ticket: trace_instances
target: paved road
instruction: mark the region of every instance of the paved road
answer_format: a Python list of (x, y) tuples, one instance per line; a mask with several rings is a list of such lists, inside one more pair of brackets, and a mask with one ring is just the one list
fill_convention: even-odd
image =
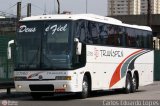
[[(37, 101), (33, 100), (29, 94), (27, 93), (16, 93), (15, 90), (13, 90), (11, 95), (6, 95), (4, 92), (4, 90), (0, 90), (0, 106), (4, 106), (7, 102), (8, 106), (31, 106), (111, 106), (120, 105), (133, 106), (131, 105), (138, 106), (142, 105), (145, 106), (159, 106), (160, 104), (160, 82), (154, 82), (153, 84), (146, 86), (142, 87), (141, 86), (137, 92), (128, 94), (123, 94), (122, 92), (116, 91), (97, 92), (93, 94), (90, 98), (84, 99), (80, 99), (76, 98), (73, 94), (69, 95), (61, 96), (63, 95), (58, 95), (54, 97), (45, 97), (41, 100)], [(2, 104), (3, 101), (3, 105)]]

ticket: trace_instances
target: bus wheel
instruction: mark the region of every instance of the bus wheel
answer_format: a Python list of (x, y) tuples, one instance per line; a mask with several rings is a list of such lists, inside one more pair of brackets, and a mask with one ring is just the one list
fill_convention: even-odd
[(80, 94), (80, 98), (83, 99), (88, 97), (89, 91), (89, 84), (87, 76), (85, 75), (83, 79), (82, 88), (82, 92)]
[(130, 93), (132, 88), (132, 78), (130, 74), (128, 72), (126, 78), (126, 83), (124, 91), (126, 93)]
[(138, 84), (137, 86), (138, 82), (137, 84), (137, 78), (135, 74), (134, 73), (132, 80), (132, 87), (131, 92), (135, 92), (137, 88)]
[(33, 93), (32, 91), (31, 95), (34, 100), (40, 100), (42, 96), (37, 93)]

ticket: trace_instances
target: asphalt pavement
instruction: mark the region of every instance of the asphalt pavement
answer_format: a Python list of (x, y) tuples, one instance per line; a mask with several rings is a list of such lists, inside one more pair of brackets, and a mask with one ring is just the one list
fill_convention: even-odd
[(79, 99), (73, 94), (69, 94), (61, 95), (63, 94), (58, 94), (54, 96), (44, 97), (40, 100), (33, 100), (29, 93), (18, 93), (14, 90), (16, 89), (12, 89), (11, 94), (7, 95), (6, 92), (6, 90), (2, 89), (0, 91), (0, 106), (160, 106), (160, 81), (157, 81), (150, 85), (139, 87), (139, 89), (137, 92), (128, 94), (124, 94), (124, 93), (118, 90), (119, 91), (101, 91), (92, 93), (91, 97), (84, 99)]

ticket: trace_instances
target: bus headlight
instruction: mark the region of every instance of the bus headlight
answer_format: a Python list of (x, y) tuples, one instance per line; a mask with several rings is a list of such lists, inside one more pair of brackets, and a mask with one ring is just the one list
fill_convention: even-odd
[(20, 90), (22, 87), (22, 85), (17, 85), (17, 86)]
[(67, 88), (67, 84), (65, 84), (64, 83), (63, 88)]
[(71, 80), (72, 79), (71, 76), (56, 76), (55, 79), (58, 80)]

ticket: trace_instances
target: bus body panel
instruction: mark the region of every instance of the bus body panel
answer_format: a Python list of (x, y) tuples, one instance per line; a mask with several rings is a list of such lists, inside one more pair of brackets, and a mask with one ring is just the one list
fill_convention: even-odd
[[(86, 66), (88, 70), (89, 69), (92, 74), (92, 89), (108, 89), (123, 88), (125, 87), (125, 83), (126, 73), (129, 71), (131, 71), (133, 77), (134, 72), (137, 71), (139, 76), (139, 85), (141, 86), (145, 85), (150, 84), (153, 82), (153, 66), (154, 62), (153, 60), (154, 52), (151, 50), (139, 49), (123, 48), (117, 47), (113, 47), (97, 46), (87, 45), (87, 62)], [(113, 80), (113, 86), (110, 86), (112, 82), (111, 80), (117, 79), (113, 77), (117, 77), (116, 75), (112, 75), (116, 72), (116, 70), (119, 75), (119, 81), (118, 79), (115, 83)]]
[[(29, 85), (35, 84), (52, 84), (54, 87), (54, 89), (63, 89), (63, 85), (67, 83), (67, 88), (65, 88), (65, 92), (78, 92), (82, 91), (82, 85), (83, 77), (86, 72), (89, 72), (91, 75), (91, 80), (92, 90), (106, 90), (110, 89), (125, 88), (126, 73), (131, 70), (132, 76), (136, 70), (137, 71), (139, 76), (139, 85), (141, 86), (149, 84), (153, 82), (153, 51), (149, 50), (133, 49), (127, 48), (107, 47), (97, 46), (87, 45), (87, 61), (85, 67), (70, 71), (63, 70), (61, 71), (28, 71), (30, 72), (22, 71), (15, 71), (15, 77), (27, 77), (29, 81), (15, 81), (15, 83), (17, 91), (31, 92), (29, 88)], [(56, 80), (55, 77), (58, 76), (71, 76), (73, 80), (69, 81), (61, 80)], [(17, 85), (23, 85), (24, 88), (19, 89)], [(39, 79), (40, 74), (43, 78), (43, 79)], [(115, 81), (114, 80), (118, 77), (119, 77), (119, 79)], [(48, 79), (48, 81), (42, 81), (46, 79)], [(118, 73), (117, 75), (114, 73)], [(117, 69), (120, 68), (119, 70)]]

